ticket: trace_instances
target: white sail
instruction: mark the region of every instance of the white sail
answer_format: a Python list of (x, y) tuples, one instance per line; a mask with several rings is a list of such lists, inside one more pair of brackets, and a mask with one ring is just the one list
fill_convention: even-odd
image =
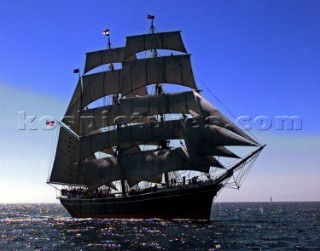
[[(87, 53), (84, 75), (79, 81), (62, 122), (74, 132), (80, 136), (80, 141), (61, 126), (55, 159), (49, 181), (50, 183), (85, 185), (91, 190), (103, 185), (112, 186), (111, 182), (119, 180), (126, 180), (131, 187), (141, 181), (147, 181), (161, 183), (162, 173), (184, 170), (192, 170), (208, 173), (211, 167), (223, 167), (213, 156), (220, 156), (238, 158), (238, 156), (224, 146), (248, 146), (257, 145), (256, 141), (241, 130), (198, 93), (190, 61), (190, 55), (183, 54), (143, 59), (137, 59), (136, 54), (143, 51), (161, 49), (171, 50), (187, 53), (179, 32), (164, 32), (127, 37), (126, 47), (98, 51)], [(146, 87), (152, 84), (164, 84), (175, 84), (187, 87), (192, 90), (186, 92), (152, 95), (148, 94)], [(90, 109), (84, 108), (89, 104), (107, 95), (119, 95), (120, 99), (112, 105)], [(122, 68), (109, 70), (91, 74), (86, 74), (99, 66), (113, 63), (120, 63)], [(163, 142), (174, 139), (184, 140), (186, 148), (166, 148)], [(164, 148), (159, 150), (141, 151), (139, 145), (149, 145), (154, 144)], [(163, 121), (156, 121), (157, 115), (163, 116), (167, 114), (175, 114), (175, 120)], [(96, 159), (94, 154), (98, 152), (108, 153), (109, 157), (101, 159)]]
[(212, 157), (204, 157), (198, 156), (191, 159), (184, 148), (177, 148), (175, 149), (159, 150), (144, 152), (128, 155), (124, 155), (117, 158), (112, 157), (84, 162), (81, 165), (81, 170), (88, 187), (92, 190), (102, 185), (116, 180), (127, 179), (144, 180), (162, 173), (166, 172), (182, 170), (194, 170), (208, 173), (210, 166), (222, 167), (218, 161)]
[(179, 31), (174, 31), (172, 32), (167, 32), (147, 34), (132, 36), (127, 37), (127, 40), (125, 48), (125, 59), (139, 52), (154, 49), (162, 49), (173, 50), (183, 52), (187, 52), (184, 45)]
[(48, 180), (53, 183), (70, 184), (85, 184), (83, 178), (77, 165), (79, 157), (79, 142), (76, 138), (72, 136), (61, 126), (60, 131), (59, 138), (55, 157), (53, 165), (51, 174)]
[(98, 187), (109, 183), (117, 180), (121, 180), (124, 176), (121, 168), (119, 168), (117, 159), (113, 157), (110, 158), (98, 159), (85, 162), (81, 163), (80, 168), (82, 176), (83, 175), (85, 183), (89, 188), (89, 189), (93, 190)]
[(120, 100), (120, 104), (101, 107), (85, 110), (81, 112), (81, 120), (83, 133), (86, 134), (97, 129), (118, 124), (123, 124), (131, 122), (138, 122), (145, 118), (155, 115), (162, 114), (189, 114), (189, 109), (200, 113), (200, 111), (193, 91), (189, 91), (190, 92), (173, 93), (157, 95), (150, 95), (142, 97), (124, 99)]
[[(120, 47), (122, 48), (118, 48), (102, 50), (87, 53), (86, 56), (85, 66), (84, 73), (86, 73), (91, 70), (95, 68), (106, 64), (113, 63), (119, 63), (123, 61), (124, 59), (124, 53), (125, 47)], [(134, 60), (135, 56), (134, 55), (128, 58), (126, 59), (128, 60)]]
[[(70, 184), (84, 184), (84, 182), (77, 166), (77, 162), (79, 161), (80, 153), (80, 141), (70, 134), (64, 127), (60, 127), (58, 141), (54, 160), (52, 169), (51, 174), (49, 178), (49, 182), (55, 183)], [(80, 80), (77, 85), (62, 122), (67, 126), (73, 131), (81, 135), (80, 121), (79, 121), (81, 105), (81, 91)]]
[(205, 119), (207, 124), (211, 124), (220, 126), (229, 130), (245, 138), (251, 142), (255, 143), (256, 146), (257, 142), (251, 137), (238, 128), (238, 127), (227, 118), (219, 111), (200, 95), (197, 93), (194, 94), (197, 96), (197, 101), (199, 105), (201, 110), (201, 114)]
[(138, 145), (143, 144), (147, 144), (154, 141), (161, 141), (169, 139), (177, 139), (181, 138), (182, 132), (181, 124), (180, 120), (174, 120), (170, 121), (167, 121), (155, 123), (134, 125), (133, 126), (121, 127), (116, 130), (113, 130), (81, 137), (81, 141), (80, 154), (82, 159), (91, 154), (95, 152), (100, 151), (104, 149), (120, 145), (122, 149), (126, 150)]
[(110, 95), (117, 94), (121, 92), (122, 70), (115, 70), (111, 71), (106, 71), (87, 75), (83, 76), (83, 95), (82, 99), (83, 107), (98, 99), (105, 96)]
[(127, 95), (138, 91), (139, 89), (144, 91), (144, 93), (140, 92), (136, 93), (139, 95), (143, 94), (143, 95), (147, 94), (144, 88), (148, 85), (158, 83), (164, 83), (177, 84), (196, 89), (196, 86), (193, 75), (189, 55), (181, 55), (177, 56), (161, 57), (156, 58), (142, 59), (133, 61), (123, 62), (123, 69), (96, 73), (83, 76), (83, 107), (94, 101), (104, 96), (121, 93), (123, 95)]
[(62, 122), (68, 126), (75, 132), (78, 134), (81, 134), (80, 129), (80, 113), (82, 105), (81, 100), (81, 87), (80, 80), (79, 80), (74, 92), (74, 93), (69, 104), (66, 112), (63, 119), (62, 118)]
[(136, 98), (123, 99), (119, 105), (115, 106), (114, 105), (89, 109), (81, 112), (81, 126), (84, 134), (97, 129), (113, 125), (141, 121), (141, 118), (161, 114), (177, 114), (175, 113), (187, 114), (194, 113), (199, 115), (203, 119), (205, 124), (216, 125), (231, 131), (243, 137), (252, 143), (256, 145), (257, 143), (254, 139), (242, 131), (213, 106), (205, 99), (195, 91), (188, 91), (190, 92), (173, 93), (157, 95), (152, 95)]
[(210, 155), (223, 157), (240, 158), (236, 154), (226, 148), (227, 147), (221, 146), (212, 146), (207, 142), (203, 142), (199, 147), (197, 152), (196, 153), (196, 154), (201, 155)]
[(125, 95), (139, 88), (152, 84), (162, 83), (177, 84), (195, 89), (197, 89), (194, 78), (191, 66), (190, 59), (190, 55), (178, 55), (176, 56), (168, 56), (152, 58), (143, 59), (139, 59), (134, 61), (123, 62), (123, 66), (122, 85), (122, 94)]
[[(212, 125), (202, 126), (198, 125), (194, 127), (188, 122), (189, 126), (186, 126), (186, 122), (182, 120), (171, 120), (162, 122), (146, 124), (141, 124), (125, 127), (121, 127), (117, 129), (81, 137), (80, 152), (80, 158), (82, 159), (95, 152), (108, 148), (120, 145), (122, 149), (126, 150), (138, 145), (175, 139), (182, 139), (186, 141), (189, 150), (191, 149), (200, 149), (201, 144), (206, 144), (209, 148), (205, 149), (208, 151), (210, 149), (215, 150), (215, 155), (219, 156), (219, 152), (212, 147), (219, 146), (238, 146), (245, 145), (250, 146), (253, 144), (246, 140), (220, 127)], [(202, 154), (202, 155), (206, 154), (199, 151), (196, 155)], [(225, 149), (223, 156), (228, 153)]]

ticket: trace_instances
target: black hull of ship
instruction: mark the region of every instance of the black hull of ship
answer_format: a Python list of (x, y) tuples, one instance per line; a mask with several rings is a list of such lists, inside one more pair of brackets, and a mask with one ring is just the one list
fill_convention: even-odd
[(143, 219), (147, 218), (176, 219), (210, 220), (211, 208), (213, 199), (222, 187), (222, 184), (214, 184), (203, 184), (181, 187), (177, 187), (165, 189), (159, 189), (159, 191), (150, 193), (124, 197), (104, 198), (91, 198), (89, 199), (73, 197), (61, 197), (60, 199), (61, 203), (66, 209), (72, 217), (79, 218), (130, 218)]

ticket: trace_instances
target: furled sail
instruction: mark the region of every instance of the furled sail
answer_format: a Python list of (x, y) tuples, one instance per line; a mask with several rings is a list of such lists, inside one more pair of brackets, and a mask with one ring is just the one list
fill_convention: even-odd
[(184, 45), (179, 31), (175, 31), (171, 32), (166, 32), (147, 34), (132, 36), (127, 37), (127, 40), (125, 48), (125, 58), (140, 52), (153, 49), (162, 49), (173, 50), (182, 52), (187, 53)]
[(174, 148), (176, 149), (159, 150), (144, 152), (128, 155), (124, 155), (117, 158), (112, 157), (85, 162), (81, 164), (81, 169), (86, 182), (89, 188), (92, 190), (102, 185), (116, 180), (132, 178), (138, 180), (144, 180), (155, 176), (164, 172), (183, 170), (194, 170), (208, 173), (210, 166), (222, 167), (221, 165), (217, 160), (212, 157), (203, 157), (199, 156), (191, 159), (184, 148)]

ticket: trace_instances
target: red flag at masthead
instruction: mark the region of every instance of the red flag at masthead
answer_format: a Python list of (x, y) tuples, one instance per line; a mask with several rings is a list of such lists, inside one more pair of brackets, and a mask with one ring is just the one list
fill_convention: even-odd
[(110, 32), (109, 33), (109, 29), (107, 29), (103, 31), (102, 34), (104, 35), (109, 36)]
[(147, 19), (152, 19), (152, 20), (156, 17), (153, 15), (147, 15)]

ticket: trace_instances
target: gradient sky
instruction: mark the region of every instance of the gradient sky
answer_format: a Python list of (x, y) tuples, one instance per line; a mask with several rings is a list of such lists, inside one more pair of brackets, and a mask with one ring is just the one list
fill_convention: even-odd
[[(240, 190), (223, 190), (217, 201), (267, 201), (271, 195), (274, 201), (298, 201), (319, 200), (320, 170), (319, 158), (320, 148), (320, 121), (319, 117), (320, 95), (320, 2), (315, 0), (302, 1), (244, 0), (216, 1), (212, 0), (184, 1), (155, 0), (151, 1), (14, 1), (0, 1), (0, 108), (1, 112), (0, 149), (0, 202), (55, 202), (55, 189), (45, 184), (51, 164), (51, 152), (56, 131), (33, 130), (18, 130), (18, 111), (25, 111), (27, 115), (39, 117), (49, 115), (59, 118), (64, 114), (78, 78), (71, 72), (76, 68), (84, 69), (85, 52), (106, 48), (106, 40), (100, 32), (109, 27), (113, 46), (124, 46), (126, 36), (148, 32), (150, 24), (145, 15), (156, 15), (155, 24), (158, 31), (181, 30), (186, 48), (192, 55), (192, 65), (199, 88), (204, 90), (202, 94), (232, 119), (220, 101), (237, 116), (268, 116), (274, 125), (268, 130), (259, 130), (256, 123), (252, 132), (267, 146), (256, 163)], [(302, 130), (277, 130), (275, 116), (300, 116), (302, 123)]]

